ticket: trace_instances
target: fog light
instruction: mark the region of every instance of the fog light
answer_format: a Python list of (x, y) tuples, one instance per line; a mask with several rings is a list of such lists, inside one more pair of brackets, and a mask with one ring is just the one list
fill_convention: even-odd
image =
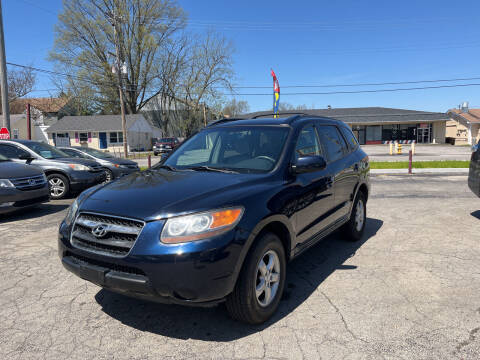
[(8, 207), (13, 205), (15, 203), (13, 202), (8, 202), (4, 203), (0, 203), (0, 208), (4, 207)]

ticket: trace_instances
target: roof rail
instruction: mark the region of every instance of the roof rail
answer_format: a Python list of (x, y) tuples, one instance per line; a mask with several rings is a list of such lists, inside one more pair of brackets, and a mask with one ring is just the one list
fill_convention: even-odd
[(250, 118), (252, 119), (256, 119), (260, 117), (272, 115), (297, 115), (312, 116), (316, 116), (314, 115), (296, 111), (283, 111), (279, 113), (265, 113), (256, 115)]
[(241, 120), (245, 120), (245, 118), (224, 118), (217, 120), (213, 122), (208, 123), (207, 126), (208, 127), (216, 125), (223, 123), (234, 121)]

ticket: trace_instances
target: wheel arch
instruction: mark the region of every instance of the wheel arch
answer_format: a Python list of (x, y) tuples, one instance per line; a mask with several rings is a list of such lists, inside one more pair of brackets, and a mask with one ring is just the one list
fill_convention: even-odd
[(251, 232), (246, 242), (240, 255), (240, 258), (236, 265), (233, 276), (234, 278), (230, 292), (232, 291), (237, 281), (246, 259), (256, 241), (260, 239), (262, 235), (268, 232), (271, 232), (278, 236), (281, 241), (284, 248), (287, 262), (291, 259), (292, 245), (294, 241), (294, 232), (291, 224), (289, 218), (284, 215), (274, 215), (260, 221)]

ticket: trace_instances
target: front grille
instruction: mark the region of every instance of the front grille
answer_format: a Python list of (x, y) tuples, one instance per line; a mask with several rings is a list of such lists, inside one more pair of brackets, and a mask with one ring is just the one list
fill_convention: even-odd
[(138, 169), (138, 165), (126, 165), (128, 168), (133, 169)]
[(28, 177), (9, 179), (15, 187), (20, 190), (31, 190), (41, 188), (45, 186), (46, 182), (46, 177), (43, 175), (38, 175), (34, 176)]
[(123, 257), (127, 255), (133, 246), (144, 226), (144, 222), (137, 220), (119, 217), (89, 213), (81, 213), (76, 219), (72, 230), (71, 239), (71, 244), (80, 249), (91, 252), (116, 257)]

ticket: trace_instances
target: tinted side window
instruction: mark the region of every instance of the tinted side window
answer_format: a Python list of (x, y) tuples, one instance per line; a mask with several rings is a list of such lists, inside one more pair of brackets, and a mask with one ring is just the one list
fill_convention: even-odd
[(12, 145), (0, 144), (0, 154), (1, 154), (6, 157), (12, 159), (18, 159), (20, 155), (28, 155), (28, 153), (27, 152)]
[(72, 157), (77, 158), (87, 158), (84, 155), (79, 153), (74, 150), (66, 149), (59, 149), (62, 151)]
[(343, 157), (346, 148), (346, 144), (344, 140), (336, 126), (323, 125), (318, 127), (321, 140), (324, 147), (328, 155), (329, 160), (333, 162)]
[(312, 125), (306, 125), (301, 131), (298, 137), (297, 142), (295, 149), (295, 158), (298, 159), (299, 157), (317, 155), (322, 155), (317, 133), (315, 127)]
[(343, 126), (341, 126), (340, 129), (343, 135), (347, 142), (350, 149), (354, 149), (358, 146), (358, 142), (353, 133), (350, 129)]

